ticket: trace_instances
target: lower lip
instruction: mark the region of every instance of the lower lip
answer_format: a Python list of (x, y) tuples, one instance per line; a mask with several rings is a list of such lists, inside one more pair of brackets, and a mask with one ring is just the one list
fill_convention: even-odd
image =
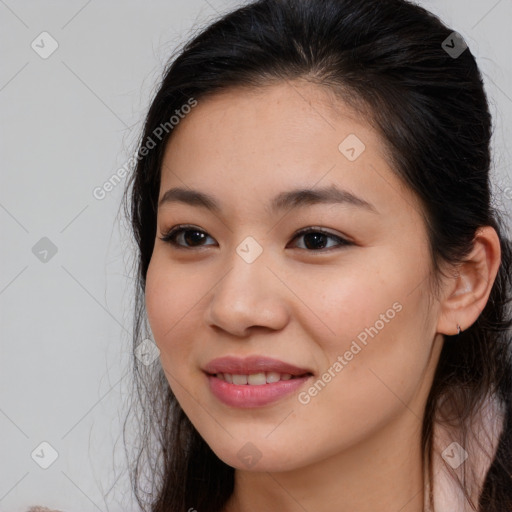
[(210, 390), (216, 397), (224, 403), (232, 407), (247, 408), (257, 407), (266, 405), (276, 401), (292, 393), (302, 386), (312, 375), (308, 375), (304, 376), (262, 385), (237, 385), (227, 382), (212, 375), (207, 374)]

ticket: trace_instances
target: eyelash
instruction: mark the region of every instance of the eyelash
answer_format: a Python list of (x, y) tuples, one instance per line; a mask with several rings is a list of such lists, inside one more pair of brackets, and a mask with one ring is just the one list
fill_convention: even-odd
[[(176, 241), (177, 236), (187, 231), (192, 231), (207, 234), (206, 232), (193, 226), (187, 225), (177, 225), (166, 232), (160, 239), (178, 249), (191, 250), (198, 248), (205, 247), (203, 244), (195, 247), (190, 247), (179, 245)], [(346, 246), (353, 246), (354, 243), (336, 235), (314, 227), (309, 227), (299, 231), (293, 236), (292, 240), (310, 233), (317, 233), (336, 240), (339, 242), (338, 247), (333, 247), (313, 250), (315, 249), (299, 248), (310, 252), (329, 252), (334, 249), (340, 248)]]

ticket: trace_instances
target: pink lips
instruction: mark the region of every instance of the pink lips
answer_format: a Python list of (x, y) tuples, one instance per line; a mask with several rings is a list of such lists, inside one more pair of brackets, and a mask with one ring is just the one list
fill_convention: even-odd
[(230, 356), (218, 358), (211, 361), (204, 367), (204, 371), (210, 374), (222, 373), (239, 374), (251, 374), (261, 372), (277, 372), (283, 374), (288, 373), (297, 376), (312, 373), (310, 370), (298, 367), (294, 365), (275, 359), (262, 356), (250, 356), (246, 358), (238, 358)]
[[(252, 356), (242, 359), (229, 356), (211, 360), (204, 368), (211, 392), (221, 401), (227, 405), (234, 407), (247, 408), (263, 406), (272, 403), (300, 388), (312, 375), (310, 371), (282, 361), (261, 356)], [(247, 375), (261, 372), (275, 372), (283, 374), (292, 374), (292, 379), (259, 385), (236, 385), (216, 377), (216, 373), (223, 373)]]

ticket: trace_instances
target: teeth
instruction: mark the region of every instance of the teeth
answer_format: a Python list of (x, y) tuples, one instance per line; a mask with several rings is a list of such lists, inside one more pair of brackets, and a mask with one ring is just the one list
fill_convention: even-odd
[(234, 375), (232, 376), (233, 384), (239, 385), (242, 385), (247, 384), (247, 375)]
[(258, 373), (256, 374), (252, 374), (247, 376), (247, 383), (250, 385), (262, 385), (266, 384), (266, 377), (265, 373)]
[(269, 383), (278, 382), (280, 379), (281, 381), (281, 376), (279, 373), (275, 372), (268, 372), (266, 375), (266, 382)]
[(217, 373), (216, 377), (229, 383), (237, 385), (263, 385), (267, 383), (273, 383), (282, 380), (290, 380), (293, 376), (290, 374), (281, 374), (277, 372), (261, 372), (256, 374), (242, 375), (223, 373)]

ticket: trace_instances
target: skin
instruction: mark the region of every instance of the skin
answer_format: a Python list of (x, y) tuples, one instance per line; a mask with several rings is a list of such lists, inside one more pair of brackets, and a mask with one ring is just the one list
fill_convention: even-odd
[[(442, 293), (429, 304), (429, 278), (431, 270), (425, 226), (416, 196), (401, 184), (386, 160), (382, 138), (365, 120), (329, 92), (303, 80), (250, 89), (231, 89), (201, 101), (175, 130), (164, 155), (159, 199), (171, 187), (180, 186), (210, 193), (223, 205), (220, 213), (178, 202), (161, 205), (157, 218), (157, 235), (146, 281), (146, 309), (163, 368), (175, 396), (195, 427), (219, 458), (235, 469), (235, 490), (225, 512), (251, 512), (264, 510), (329, 512), (422, 511), (424, 500), (420, 436), (424, 408), (445, 334), (456, 334), (458, 322), (464, 330), (477, 319), (488, 298), (499, 264), (499, 241), (493, 228), (482, 228), (467, 262), (443, 280)], [(397, 302), (402, 307), (367, 343), (308, 404), (302, 404), (296, 392), (271, 405), (250, 409), (228, 407), (210, 393), (202, 367), (216, 356), (264, 354), (311, 370), (315, 376), (298, 391), (307, 391), (348, 349), (361, 332), (373, 325)], [(373, 204), (377, 214), (348, 204), (319, 204), (270, 215), (266, 206), (277, 193), (299, 187), (314, 189), (335, 184)], [(159, 239), (174, 226), (187, 223), (207, 234), (203, 240), (178, 236), (179, 249)], [(295, 235), (298, 230), (313, 226), (353, 242), (342, 246), (336, 239), (324, 238), (326, 249), (316, 249), (315, 242)], [(337, 147), (350, 134), (355, 134), (367, 147), (355, 161), (349, 161)], [(250, 265), (235, 250), (248, 235), (255, 239), (264, 252)], [(251, 468), (236, 454), (249, 441), (262, 456)]]

